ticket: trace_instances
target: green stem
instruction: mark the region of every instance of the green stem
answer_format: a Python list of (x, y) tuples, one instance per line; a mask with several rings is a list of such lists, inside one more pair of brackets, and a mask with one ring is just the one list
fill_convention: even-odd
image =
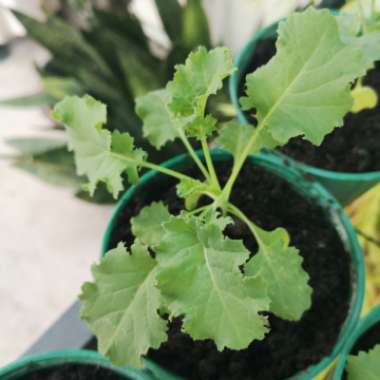
[(169, 176), (176, 178), (180, 180), (193, 180), (193, 178), (184, 174), (178, 172), (164, 167), (159, 165), (154, 164), (146, 161), (139, 161), (117, 153), (112, 152), (111, 155), (121, 160), (143, 167), (160, 172)]
[(186, 137), (183, 133), (180, 133), (180, 138), (190, 155), (192, 157), (196, 164), (199, 168), (206, 179), (208, 181), (210, 181), (210, 176), (206, 168), (201, 161)]
[(187, 215), (197, 214), (198, 213), (206, 210), (211, 207), (212, 204), (208, 204), (210, 205), (206, 205), (198, 208), (194, 210), (190, 211), (187, 212)]
[(252, 150), (253, 146), (256, 144), (262, 129), (265, 127), (265, 118), (255, 129), (255, 130), (242, 152), (234, 162), (233, 168), (230, 176), (222, 192), (221, 196), (224, 202), (228, 202), (233, 186), (235, 182), (246, 159)]
[(184, 174), (175, 171), (164, 167), (159, 165), (144, 161), (140, 161), (142, 162), (138, 162), (138, 165), (142, 167), (148, 168), (153, 170), (158, 171), (169, 176), (176, 178), (180, 180), (191, 180), (192, 178)]
[(227, 211), (234, 215), (244, 222), (248, 227), (254, 236), (258, 244), (260, 245), (263, 243), (260, 238), (259, 234), (257, 232), (258, 227), (239, 209), (237, 207), (230, 203), (228, 203), (227, 207)]
[(215, 185), (218, 190), (220, 190), (220, 185), (213, 163), (208, 146), (206, 137), (202, 135), (201, 143), (204, 154), (205, 159), (208, 170), (211, 176), (211, 180), (213, 185)]

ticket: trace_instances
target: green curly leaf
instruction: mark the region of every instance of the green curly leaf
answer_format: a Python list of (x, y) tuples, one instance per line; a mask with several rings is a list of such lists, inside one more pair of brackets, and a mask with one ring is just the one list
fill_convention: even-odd
[(349, 356), (346, 368), (348, 373), (348, 380), (378, 380), (380, 377), (380, 345), (377, 345), (367, 353), (362, 351), (358, 355), (354, 356), (353, 355)]
[(205, 47), (200, 47), (199, 49), (191, 53), (187, 59), (185, 65), (176, 65), (176, 72), (172, 81), (168, 83), (167, 87), (173, 97), (170, 106), (171, 110), (177, 115), (188, 116), (194, 114), (199, 116), (203, 116), (204, 109), (209, 96), (215, 94), (221, 89), (223, 80), (231, 74), (234, 68), (232, 57), (230, 51), (226, 48), (219, 47), (209, 51)]
[(158, 311), (161, 306), (161, 298), (159, 290), (155, 287), (156, 261), (150, 257), (147, 249), (139, 245), (133, 245), (131, 255), (121, 243), (118, 247), (108, 252), (98, 265), (93, 266), (92, 270), (95, 282), (83, 284), (81, 298), (82, 303), (81, 316), (88, 324), (97, 337), (98, 341), (98, 348), (101, 353), (111, 359), (113, 363), (120, 365), (131, 365), (137, 367), (142, 367), (142, 355), (146, 354), (149, 348), (159, 348), (162, 342), (167, 341), (166, 322), (159, 316)]
[(78, 175), (86, 175), (89, 180), (88, 189), (91, 195), (94, 193), (98, 182), (104, 182), (115, 198), (123, 188), (122, 173), (126, 172), (131, 183), (136, 183), (138, 179), (138, 171), (139, 165), (146, 155), (143, 150), (134, 148), (134, 139), (127, 133), (121, 133), (117, 131), (111, 132), (102, 128), (106, 120), (106, 106), (89, 96), (80, 97), (73, 96), (65, 98), (54, 107), (53, 118), (65, 125), (68, 137), (69, 149), (74, 151)]
[(131, 221), (132, 231), (135, 237), (142, 243), (147, 246), (152, 247), (156, 246), (160, 242), (164, 232), (163, 224), (168, 221), (169, 221), (171, 216), (166, 206), (161, 202), (154, 202), (141, 210), (138, 216), (132, 218)]
[(352, 99), (350, 93), (350, 83), (358, 77), (364, 75), (368, 66), (368, 62), (361, 49), (353, 44), (347, 44), (343, 42), (339, 32), (337, 19), (327, 10), (316, 10), (311, 8), (304, 12), (292, 14), (285, 22), (281, 22), (278, 30), (277, 53), (267, 64), (247, 76), (247, 96), (241, 100), (244, 109), (256, 108), (257, 112), (256, 116), (259, 124), (264, 125), (276, 141), (285, 145), (289, 139), (300, 135), (314, 144), (320, 145), (325, 135), (343, 124), (343, 117), (350, 109), (352, 105)]
[(254, 298), (239, 268), (249, 257), (249, 253), (241, 241), (228, 239), (223, 236), (223, 229), (230, 219), (218, 218), (220, 222), (211, 217), (205, 223), (196, 218), (182, 215), (164, 224), (165, 233), (161, 242), (156, 250), (159, 267), (157, 275), (158, 285), (172, 314), (176, 316), (183, 316), (183, 329), (195, 339), (213, 339), (220, 351), (226, 347), (237, 350), (245, 348), (255, 339), (263, 339), (268, 330), (266, 318), (258, 313), (269, 309), (268, 297), (263, 296)]
[(245, 273), (247, 277), (253, 276), (257, 282), (257, 277), (266, 284), (268, 295), (271, 302), (270, 309), (274, 314), (284, 319), (297, 321), (301, 318), (303, 313), (310, 308), (311, 302), (312, 288), (308, 285), (309, 276), (302, 267), (302, 258), (296, 248), (289, 246), (289, 237), (287, 231), (282, 228), (267, 232), (255, 226), (255, 232), (259, 247), (259, 252), (245, 265)]

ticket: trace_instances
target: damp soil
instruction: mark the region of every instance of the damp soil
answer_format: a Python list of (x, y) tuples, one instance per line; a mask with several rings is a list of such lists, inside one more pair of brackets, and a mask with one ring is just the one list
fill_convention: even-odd
[[(126, 378), (119, 375), (108, 369), (99, 366), (83, 364), (67, 364), (47, 369), (40, 370), (38, 369), (34, 372), (30, 374), (17, 378), (17, 380), (126, 380)], [(31, 363), (30, 367), (31, 371), (36, 364)]]
[[(344, 126), (336, 129), (327, 136), (321, 146), (317, 147), (300, 137), (293, 138), (280, 150), (285, 154), (297, 160), (316, 167), (334, 171), (359, 173), (376, 171), (380, 170), (380, 151), (379, 147), (380, 137), (380, 102), (374, 109), (364, 110), (356, 114), (352, 113), (348, 113), (344, 119)], [(239, 96), (244, 96), (244, 88), (245, 78), (247, 74), (252, 72), (269, 61), (276, 51), (274, 38), (259, 40), (250, 63), (247, 67), (238, 88)], [(374, 69), (370, 70), (364, 79), (363, 83), (372, 87), (380, 94), (380, 62), (378, 62)], [(254, 123), (253, 113), (246, 113), (247, 118)]]
[[(351, 282), (350, 259), (343, 246), (339, 237), (320, 207), (306, 200), (291, 188), (288, 183), (263, 169), (246, 164), (243, 168), (232, 193), (231, 201), (260, 226), (268, 230), (281, 226), (287, 229), (291, 238), (291, 243), (299, 249), (304, 259), (303, 266), (310, 276), (310, 283), (313, 289), (312, 306), (298, 322), (288, 322), (269, 314), (271, 330), (263, 341), (255, 341), (246, 349), (237, 352), (227, 349), (219, 353), (211, 340), (195, 341), (188, 335), (181, 331), (181, 318), (175, 318), (169, 326), (169, 341), (161, 345), (160, 349), (149, 351), (148, 356), (165, 368), (189, 380), (281, 380), (317, 363), (332, 350), (348, 311), (351, 292)], [(164, 183), (157, 182), (149, 183), (149, 187), (141, 186), (137, 191), (138, 196), (133, 198), (119, 215), (111, 239), (110, 248), (115, 247), (121, 240), (130, 246), (133, 240), (130, 224), (131, 217), (136, 216), (142, 208), (154, 201), (162, 200), (169, 208), (172, 213), (178, 213), (183, 207), (183, 201), (176, 196), (175, 182), (170, 180)], [(248, 229), (241, 223), (237, 222), (233, 227), (227, 228), (226, 233), (231, 238), (243, 240), (247, 248), (252, 252), (256, 252), (257, 244)], [(222, 183), (226, 183), (231, 167), (230, 163), (217, 163), (218, 175)], [(194, 170), (184, 171), (196, 178), (198, 173)]]
[[(350, 355), (357, 355), (360, 351), (364, 351), (367, 352), (372, 349), (376, 345), (380, 344), (380, 322), (378, 322), (365, 332), (358, 340), (352, 349)], [(345, 371), (343, 378), (343, 380), (347, 380), (347, 374)]]

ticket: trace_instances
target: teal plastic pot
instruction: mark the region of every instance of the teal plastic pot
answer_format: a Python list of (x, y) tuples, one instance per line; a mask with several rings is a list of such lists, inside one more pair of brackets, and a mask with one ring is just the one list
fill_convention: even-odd
[[(292, 166), (303, 173), (311, 176), (317, 180), (329, 190), (342, 205), (348, 205), (355, 199), (380, 181), (380, 171), (360, 173), (340, 172), (327, 170), (308, 165), (284, 155), (276, 151), (271, 152), (267, 151), (266, 154), (271, 155), (279, 155), (286, 158)], [(239, 88), (239, 84), (251, 60), (252, 55), (255, 50), (258, 40), (277, 36), (276, 34), (278, 23), (272, 25), (257, 32), (242, 49), (236, 58), (235, 65), (238, 69), (230, 76), (229, 87), (230, 97), (236, 111), (238, 119), (242, 123), (248, 123), (240, 105), (238, 92)]]
[(119, 375), (123, 376), (127, 380), (156, 380), (148, 372), (131, 368), (124, 368), (113, 365), (105, 358), (96, 352), (87, 350), (72, 350), (68, 351), (59, 351), (25, 357), (1, 369), (0, 370), (0, 380), (18, 380), (21, 376), (31, 375), (37, 371), (61, 366), (67, 364), (82, 364), (93, 365), (111, 370)]
[(346, 364), (349, 356), (352, 349), (363, 334), (365, 334), (371, 327), (380, 322), (380, 304), (378, 306), (372, 309), (359, 323), (356, 329), (348, 341), (344, 348), (338, 361), (333, 375), (332, 380), (341, 380), (343, 376)]
[[(323, 208), (338, 232), (345, 247), (351, 257), (352, 293), (349, 310), (346, 320), (342, 327), (339, 337), (329, 356), (325, 357), (322, 361), (300, 373), (294, 375), (291, 379), (304, 380), (309, 380), (314, 378), (323, 371), (328, 368), (341, 351), (356, 327), (362, 306), (364, 293), (364, 268), (363, 257), (352, 226), (337, 201), (317, 182), (308, 181), (296, 170), (286, 167), (277, 156), (261, 154), (248, 159), (252, 164), (262, 167), (287, 181), (300, 193), (305, 197), (317, 202)], [(120, 199), (110, 220), (103, 239), (101, 254), (102, 256), (110, 249), (110, 238), (119, 214), (134, 197), (138, 197), (142, 192), (160, 188), (160, 183), (167, 181), (167, 177), (155, 171), (151, 171), (143, 175), (138, 185), (131, 187)], [(164, 167), (181, 171), (194, 166), (192, 159), (186, 155), (181, 155), (162, 164)], [(169, 375), (168, 372), (159, 374), (155, 371), (164, 369), (147, 360), (147, 365), (155, 373), (158, 380), (179, 379), (173, 375)], [(212, 157), (214, 162), (230, 160), (232, 156), (220, 150), (212, 150)]]

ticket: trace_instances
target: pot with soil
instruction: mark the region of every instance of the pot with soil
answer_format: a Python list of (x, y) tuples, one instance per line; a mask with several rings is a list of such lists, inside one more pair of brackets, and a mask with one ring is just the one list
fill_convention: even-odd
[[(380, 101), (375, 108), (362, 110), (356, 113), (349, 112), (345, 117), (343, 127), (337, 128), (327, 135), (320, 146), (314, 145), (300, 136), (290, 139), (286, 145), (267, 153), (273, 155), (280, 161), (285, 161), (294, 166), (306, 175), (310, 175), (319, 181), (344, 205), (348, 204), (360, 195), (380, 181)], [(230, 98), (235, 107), (239, 121), (243, 123), (255, 123), (252, 112), (243, 111), (239, 99), (245, 95), (245, 81), (247, 75), (268, 62), (276, 54), (276, 32), (279, 24), (276, 23), (256, 33), (239, 54), (236, 60), (237, 69), (230, 78)], [(372, 87), (376, 92), (380, 94), (380, 62), (377, 62), (374, 68), (367, 73), (363, 80), (363, 85)]]
[[(378, 378), (379, 374), (378, 366), (376, 372), (364, 372), (369, 370), (366, 353), (370, 352), (378, 345), (380, 345), (380, 305), (373, 309), (361, 320), (352, 336), (351, 336), (343, 350), (333, 374), (331, 380), (350, 380), (349, 372), (351, 376), (357, 375), (358, 371), (360, 377), (354, 377), (361, 379), (367, 379)], [(378, 364), (379, 360), (379, 351), (376, 353), (372, 352), (373, 357)], [(362, 376), (360, 374), (360, 369), (358, 366), (364, 364)], [(359, 362), (356, 360), (361, 357)], [(349, 366), (353, 366), (351, 370)]]
[[(272, 156), (262, 155), (250, 158), (237, 182), (232, 198), (245, 214), (254, 216), (260, 227), (271, 230), (283, 225), (289, 231), (292, 243), (300, 249), (313, 291), (312, 305), (299, 322), (285, 321), (269, 313), (271, 332), (262, 342), (255, 341), (247, 349), (240, 351), (225, 350), (219, 353), (212, 340), (196, 341), (181, 330), (181, 318), (176, 318), (169, 324), (169, 340), (159, 348), (148, 352), (148, 367), (154, 371), (164, 368), (178, 379), (196, 380), (217, 379), (253, 379), (258, 380), (313, 379), (331, 364), (353, 332), (360, 313), (364, 290), (363, 259), (351, 226), (340, 206), (318, 183), (308, 181), (290, 168), (279, 166)], [(154, 202), (162, 201), (174, 215), (182, 209), (183, 201), (176, 195), (175, 182), (156, 172), (149, 172), (142, 177), (138, 185), (129, 189), (119, 202), (109, 223), (103, 240), (102, 255), (122, 241), (129, 247), (134, 241), (130, 221), (146, 206)], [(221, 183), (225, 182), (231, 169), (231, 157), (224, 152), (215, 150), (213, 157)], [(249, 231), (244, 225), (240, 224), (226, 231), (229, 237), (242, 239), (252, 253), (257, 250), (257, 245)], [(188, 156), (180, 156), (165, 163), (165, 167), (193, 175), (197, 172)], [(170, 378), (165, 375), (157, 378), (164, 380)], [(249, 189), (256, 189), (254, 198)], [(257, 196), (260, 203), (254, 201)]]
[(25, 357), (1, 369), (0, 370), (0, 379), (3, 380), (100, 380), (153, 380), (150, 373), (131, 368), (123, 368), (115, 366), (102, 356), (96, 352), (84, 350), (73, 350), (71, 351), (65, 351), (53, 352)]

